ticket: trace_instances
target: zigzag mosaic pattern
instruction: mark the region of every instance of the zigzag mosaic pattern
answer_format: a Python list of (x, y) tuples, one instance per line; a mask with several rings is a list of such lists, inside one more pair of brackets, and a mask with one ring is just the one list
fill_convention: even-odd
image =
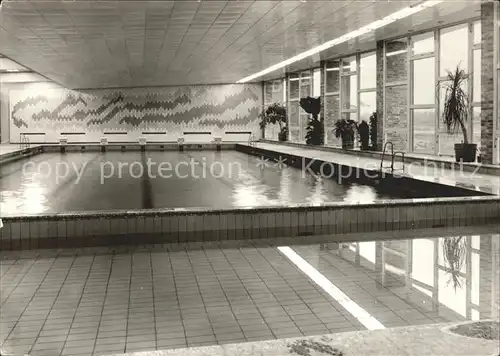
[(11, 125), (11, 139), (19, 136), (20, 132), (73, 132), (100, 133), (113, 130), (130, 132), (155, 131), (167, 131), (174, 134), (187, 130), (211, 131), (215, 133), (226, 131), (258, 131), (258, 116), (262, 103), (262, 90), (260, 85), (252, 84), (224, 85), (135, 89), (83, 91), (75, 91), (63, 89), (51, 89), (40, 93), (28, 90), (11, 90), (10, 95)]

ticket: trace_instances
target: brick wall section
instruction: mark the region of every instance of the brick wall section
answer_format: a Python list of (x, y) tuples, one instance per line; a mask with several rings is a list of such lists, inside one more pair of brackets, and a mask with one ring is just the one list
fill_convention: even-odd
[(377, 145), (379, 149), (382, 149), (384, 142), (384, 70), (383, 72), (384, 64), (384, 48), (383, 50), (384, 42), (382, 41), (377, 41), (376, 58), (376, 83), (377, 107), (376, 109), (378, 118), (377, 125)]
[[(406, 60), (407, 54), (405, 53), (401, 53), (386, 58), (387, 60), (387, 81), (388, 83), (401, 81), (405, 81), (407, 78), (407, 64)], [(395, 41), (386, 43), (386, 53), (389, 53), (407, 49), (407, 44), (404, 40)]]
[(494, 39), (494, 3), (486, 3), (481, 5), (482, 46), (481, 61), (481, 82), (482, 86), (481, 95), (482, 104), (481, 111), (481, 146), (483, 163), (488, 164), (493, 164), (493, 126), (494, 114), (493, 110), (494, 88), (493, 76), (497, 74), (495, 73), (494, 52), (495, 48)]
[(384, 127), (385, 141), (391, 141), (394, 145), (394, 150), (399, 150), (408, 151), (408, 121), (407, 92), (407, 88), (406, 84), (401, 86), (395, 86), (386, 88), (386, 117)]
[(331, 145), (336, 145), (341, 146), (341, 140), (336, 138), (333, 132), (335, 122), (339, 119), (340, 115), (339, 110), (339, 95), (326, 95), (325, 98), (325, 130), (327, 139), (326, 144)]
[[(387, 87), (383, 93), (385, 104), (385, 108), (383, 128), (383, 138), (384, 142), (392, 141), (395, 150), (408, 151), (408, 143), (409, 139), (408, 134), (408, 84), (398, 84), (400, 85)], [(408, 74), (407, 67), (407, 56), (404, 52), (396, 55), (385, 58), (387, 71), (386, 72), (387, 83), (396, 83), (406, 82)], [(406, 49), (407, 45), (406, 42), (400, 41), (386, 43), (386, 52), (388, 53)], [(383, 79), (383, 73), (377, 73), (377, 79)], [(377, 69), (383, 71), (383, 61)]]

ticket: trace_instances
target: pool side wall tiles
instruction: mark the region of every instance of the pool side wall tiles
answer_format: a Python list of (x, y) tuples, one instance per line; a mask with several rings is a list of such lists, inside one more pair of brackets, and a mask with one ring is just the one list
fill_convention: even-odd
[(265, 239), (283, 237), (295, 237), (330, 234), (339, 236), (350, 233), (386, 231), (400, 231), (414, 229), (445, 227), (459, 227), (498, 224), (500, 220), (500, 197), (468, 197), (462, 198), (418, 199), (383, 201), (371, 204), (348, 205), (341, 203), (334, 203), (327, 205), (301, 205), (286, 207), (268, 207), (245, 209), (212, 210), (208, 209), (179, 209), (73, 213), (63, 214), (3, 217), (4, 226), (0, 231), (0, 250), (24, 250), (46, 248), (86, 247), (125, 244), (136, 245), (211, 241)]

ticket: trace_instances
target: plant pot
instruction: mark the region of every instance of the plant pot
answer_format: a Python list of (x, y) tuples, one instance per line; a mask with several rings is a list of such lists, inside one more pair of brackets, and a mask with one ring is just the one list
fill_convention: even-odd
[(477, 144), (468, 144), (460, 143), (454, 145), (455, 152), (456, 162), (475, 162), (476, 158), (477, 146)]
[(342, 149), (353, 149), (354, 147), (354, 140), (349, 140), (343, 139), (342, 142)]

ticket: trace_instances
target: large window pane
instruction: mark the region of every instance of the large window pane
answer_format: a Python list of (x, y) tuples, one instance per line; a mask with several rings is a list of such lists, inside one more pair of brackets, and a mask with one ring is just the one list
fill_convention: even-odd
[(366, 54), (361, 56), (360, 61), (360, 89), (376, 88), (376, 57), (375, 53)]
[(331, 93), (340, 91), (339, 90), (339, 88), (340, 72), (338, 60), (333, 62), (327, 62), (326, 71), (326, 93)]
[(305, 141), (306, 129), (308, 123), (309, 117), (309, 115), (305, 114), (301, 114), (300, 117), (300, 124), (301, 130), (300, 128), (301, 135), (299, 139), (299, 141)]
[(480, 21), (476, 21), (473, 26), (473, 42), (474, 44), (478, 44), (482, 42), (481, 37), (481, 23)]
[(455, 155), (454, 148), (454, 144), (463, 142), (463, 136), (460, 132), (460, 134), (440, 134), (439, 137), (439, 153), (440, 155), (449, 156), (453, 156)]
[(357, 75), (351, 75), (349, 76), (342, 77), (342, 110), (357, 110)]
[(272, 82), (265, 82), (264, 85), (264, 103), (267, 104), (271, 103), (272, 101), (272, 94), (273, 96), (272, 89)]
[(434, 58), (424, 58), (426, 59), (413, 60), (413, 104), (419, 105), (422, 104), (435, 104), (435, 62)]
[(372, 92), (366, 92), (360, 93), (360, 101), (359, 105), (360, 115), (360, 120), (365, 120), (368, 124), (369, 122), (369, 118), (374, 111), (376, 111), (376, 92), (374, 91)]
[(433, 287), (434, 281), (434, 240), (424, 239), (416, 239), (412, 241), (413, 248), (412, 251), (412, 278)]
[(312, 83), (311, 73), (307, 72), (301, 74), (300, 85), (300, 98), (304, 98), (311, 95)]
[(342, 59), (342, 70), (344, 74), (348, 74), (351, 72), (356, 72), (356, 56), (352, 56), (344, 59)]
[(297, 101), (291, 101), (289, 104), (290, 109), (289, 118), (289, 122), (290, 126), (298, 126), (299, 124), (299, 102)]
[(276, 80), (274, 81), (265, 82), (264, 84), (265, 92), (264, 100), (265, 98), (265, 104), (277, 103), (283, 101), (283, 84), (282, 80)]
[(435, 154), (435, 109), (413, 109), (413, 148), (414, 152), (418, 153), (422, 153)]
[(473, 129), (472, 127), (473, 133), (472, 137), (473, 143), (477, 144), (479, 150), (481, 147), (481, 108), (479, 107), (474, 107), (473, 110), (473, 114), (472, 119)]
[(478, 49), (473, 51), (473, 101), (476, 102), (481, 102), (481, 49)]
[(321, 70), (319, 69), (315, 69), (313, 73), (313, 92), (312, 96), (314, 97), (318, 97), (321, 96)]
[(405, 39), (400, 40), (386, 43), (386, 82), (388, 83), (400, 81), (403, 81), (407, 79), (407, 64), (406, 60), (407, 56), (407, 43)]
[(413, 55), (417, 55), (418, 54), (434, 52), (434, 33), (432, 32), (428, 32), (430, 33), (425, 33), (417, 36), (413, 36), (411, 40), (412, 40), (412, 51)]
[(465, 24), (442, 30), (440, 32), (440, 76), (446, 76), (448, 71), (454, 71), (458, 65), (462, 69), (468, 69), (468, 25)]
[(299, 93), (299, 88), (300, 84), (298, 79), (290, 79), (289, 84), (290, 99), (298, 99), (300, 98)]

